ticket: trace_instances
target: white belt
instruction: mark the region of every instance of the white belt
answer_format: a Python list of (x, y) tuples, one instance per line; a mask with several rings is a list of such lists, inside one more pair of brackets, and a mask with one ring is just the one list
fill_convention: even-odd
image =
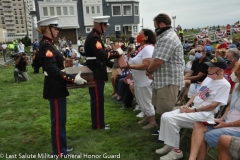
[(94, 60), (98, 58), (95, 57), (86, 57), (86, 60)]
[[(48, 74), (45, 70), (44, 72), (44, 75), (47, 76), (48, 76)], [(61, 71), (61, 72), (65, 72), (65, 69), (64, 69), (62, 70)]]
[(47, 76), (48, 76), (48, 74), (45, 70), (44, 72), (44, 75)]

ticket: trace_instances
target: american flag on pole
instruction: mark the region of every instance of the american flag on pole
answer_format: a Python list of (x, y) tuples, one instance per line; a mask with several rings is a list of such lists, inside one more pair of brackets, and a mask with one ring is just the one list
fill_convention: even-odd
[(210, 91), (208, 87), (207, 89), (207, 86), (203, 86), (199, 89), (198, 94), (198, 96), (203, 100), (204, 100), (208, 97), (211, 95), (208, 93), (211, 93), (211, 89)]

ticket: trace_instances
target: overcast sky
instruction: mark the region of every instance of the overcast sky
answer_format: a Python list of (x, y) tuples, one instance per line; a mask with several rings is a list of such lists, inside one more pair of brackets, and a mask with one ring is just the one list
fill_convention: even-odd
[[(202, 28), (207, 26), (220, 25), (233, 24), (238, 21), (240, 21), (240, 0), (139, 0), (140, 22), (140, 27), (142, 24), (142, 17), (143, 19), (143, 24), (144, 28), (154, 29), (153, 23), (153, 19), (157, 14), (162, 13), (167, 13), (172, 19), (172, 16), (176, 16), (175, 23), (176, 28), (179, 23), (183, 29), (188, 28), (195, 28), (199, 27)], [(172, 26), (174, 26), (173, 19), (172, 21)]]

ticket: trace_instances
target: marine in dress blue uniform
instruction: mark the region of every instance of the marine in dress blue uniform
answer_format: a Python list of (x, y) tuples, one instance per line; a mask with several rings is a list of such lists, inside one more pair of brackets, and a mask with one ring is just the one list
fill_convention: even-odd
[(63, 72), (64, 67), (63, 63), (64, 59), (62, 54), (58, 51), (54, 45), (54, 41), (53, 39), (57, 36), (58, 32), (57, 28), (58, 24), (58, 18), (57, 16), (45, 19), (38, 21), (38, 26), (37, 31), (44, 35), (40, 42), (39, 51), (39, 56), (40, 62), (43, 68), (45, 76), (44, 81), (43, 95), (44, 99), (48, 99), (50, 104), (51, 124), (51, 134), (52, 146), (54, 154), (59, 156), (64, 155), (73, 150), (72, 148), (70, 149), (67, 148), (66, 131), (66, 98), (69, 94), (66, 85), (67, 82), (72, 83), (82, 84), (86, 82), (85, 80), (81, 79), (79, 74), (75, 77), (68, 75)]
[(93, 73), (94, 80), (95, 84), (95, 86), (89, 88), (90, 100), (91, 111), (92, 129), (110, 129), (107, 127), (105, 127), (104, 116), (104, 87), (105, 83), (108, 79), (108, 75), (106, 70), (106, 66), (112, 68), (113, 64), (113, 62), (109, 60), (115, 58), (119, 57), (119, 53), (115, 52), (106, 52), (105, 49), (103, 42), (101, 40), (101, 36), (105, 31), (107, 28), (108, 24), (108, 20), (111, 16), (101, 16), (97, 17), (93, 17), (94, 26), (93, 29), (88, 35), (86, 39), (84, 49), (85, 49), (86, 59), (87, 60), (86, 64), (88, 67)]

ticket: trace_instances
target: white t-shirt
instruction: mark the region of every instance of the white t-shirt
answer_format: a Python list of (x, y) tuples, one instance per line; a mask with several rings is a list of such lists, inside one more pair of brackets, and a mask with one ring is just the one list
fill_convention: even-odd
[(18, 50), (24, 50), (25, 49), (25, 45), (23, 44), (19, 44), (18, 46)]
[(82, 41), (81, 40), (77, 40), (77, 46), (78, 46), (82, 45)]
[(80, 58), (80, 54), (74, 49), (71, 49), (70, 52), (70, 56), (72, 56), (76, 55), (76, 57)]
[(230, 88), (231, 87), (229, 82), (224, 78), (223, 78), (219, 80), (214, 80), (210, 78), (206, 77), (198, 91), (196, 96), (193, 101), (194, 104), (194, 108), (199, 108), (197, 107), (205, 106), (210, 104), (214, 101), (216, 102), (220, 102), (220, 103), (216, 109), (212, 111), (206, 112), (204, 112), (209, 114), (205, 116), (207, 116), (211, 114), (214, 114), (218, 112), (220, 106), (225, 105), (227, 104)]
[[(143, 60), (148, 58), (152, 58), (153, 50), (154, 50), (154, 46), (150, 45), (148, 45), (144, 47), (135, 57), (131, 58), (132, 59), (128, 62), (133, 65), (137, 65), (142, 64), (142, 62)], [(144, 70), (136, 70), (132, 69), (132, 74), (134, 82), (134, 84), (138, 86), (139, 87), (141, 87), (150, 86), (150, 85), (152, 82), (153, 81), (149, 79), (146, 75), (146, 71)]]
[(7, 48), (7, 45), (6, 44), (2, 44), (2, 48), (5, 49)]
[(185, 67), (185, 72), (188, 73), (191, 69), (192, 65), (191, 61), (188, 61)]

